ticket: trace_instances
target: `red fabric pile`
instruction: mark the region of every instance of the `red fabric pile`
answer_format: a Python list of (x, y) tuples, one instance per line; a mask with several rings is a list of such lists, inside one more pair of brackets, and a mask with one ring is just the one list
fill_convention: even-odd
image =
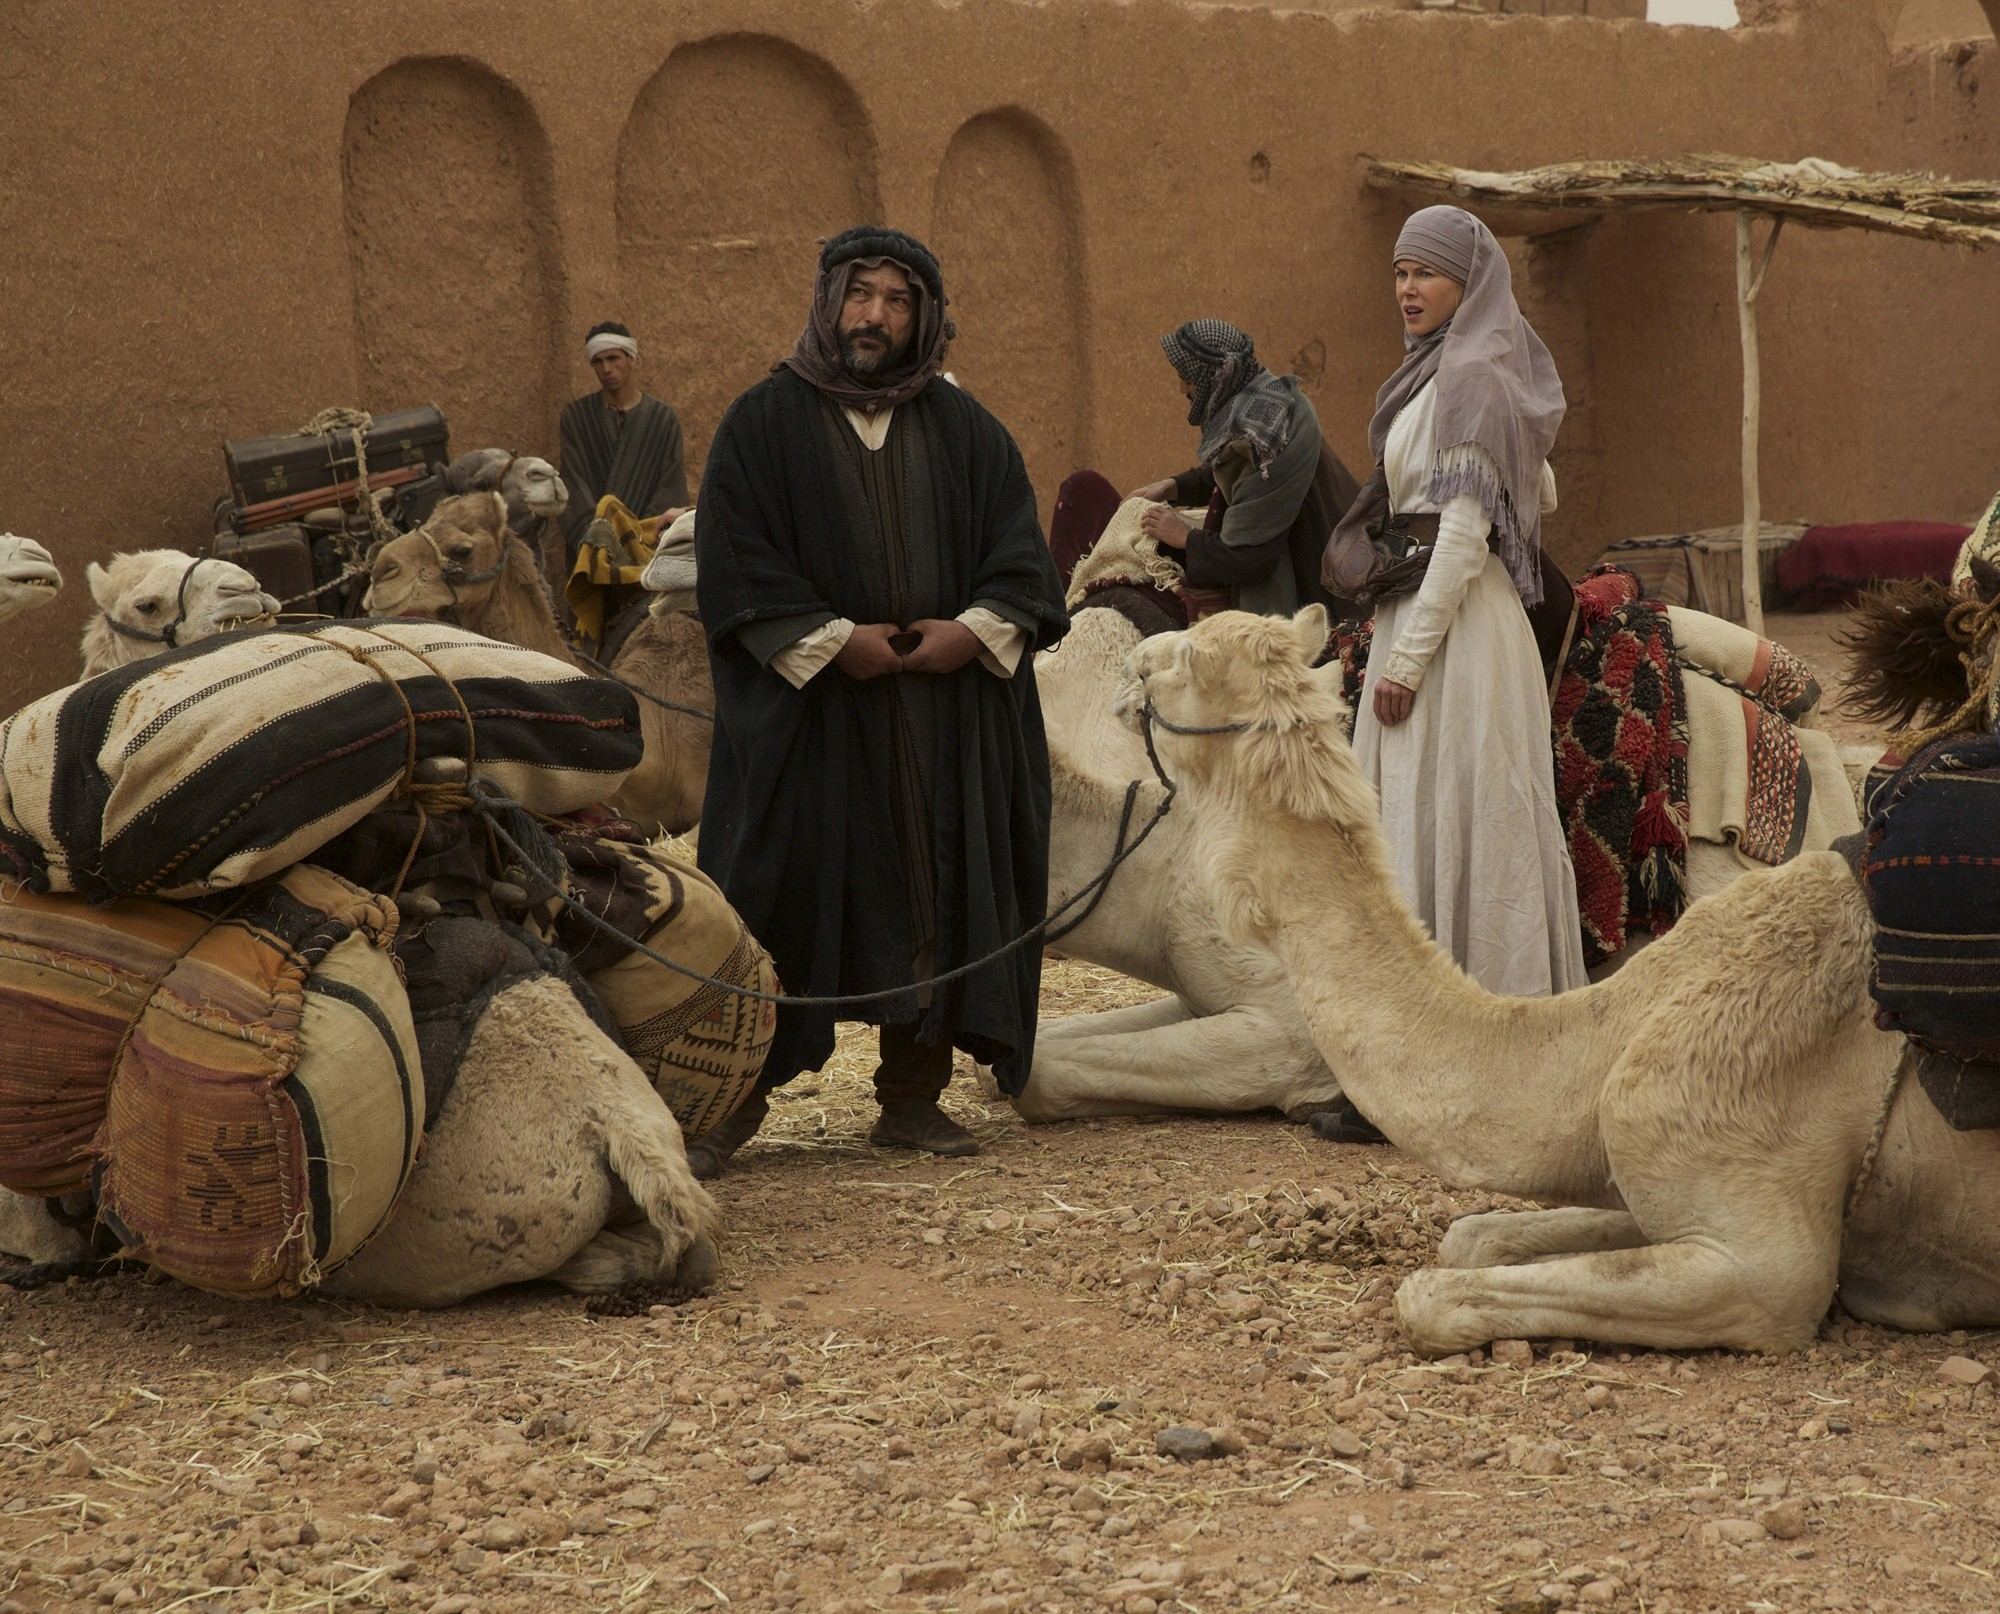
[(1780, 554), (1776, 564), (1778, 584), (1786, 607), (1803, 611), (1842, 607), (1871, 582), (1927, 577), (1948, 582), (1959, 551), (1972, 529), (1958, 524), (1914, 521), (1869, 524), (1814, 526)]

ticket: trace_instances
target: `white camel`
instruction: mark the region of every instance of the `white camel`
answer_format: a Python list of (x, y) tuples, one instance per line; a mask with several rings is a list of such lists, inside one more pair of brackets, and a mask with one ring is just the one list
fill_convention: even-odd
[[(466, 1044), (458, 1077), (426, 1139), (426, 1150), (386, 1227), (318, 1287), (325, 1293), (384, 1306), (440, 1308), (509, 1283), (545, 1278), (587, 1296), (637, 1292), (637, 1300), (676, 1299), (704, 1290), (716, 1269), (715, 1203), (688, 1171), (680, 1128), (640, 1067), (582, 1011), (568, 985), (543, 975), (507, 987), (490, 1000)], [(28, 1262), (66, 1262), (90, 1255), (90, 1237), (39, 1201), (0, 1190), (0, 1253)], [(87, 1217), (87, 1203), (68, 1206), (73, 1218)]]
[[(1183, 799), (1120, 870), (1090, 916), (1052, 950), (1108, 967), (1172, 994), (1139, 1006), (1043, 1021), (1028, 1084), (1013, 1103), (1032, 1122), (1166, 1111), (1235, 1112), (1274, 1108), (1300, 1120), (1338, 1100), (1342, 1085), (1315, 1049), (1275, 956), (1221, 935), (1205, 892), (1186, 874), (1197, 807)], [(1117, 611), (1084, 605), (1079, 579), (1145, 586), (1160, 581), (1155, 565), (1133, 541), (1140, 504), (1128, 501), (1072, 577), (1073, 628), (1058, 649), (1037, 656), (1036, 670), (1049, 741), (1053, 796), (1049, 891), (1052, 902), (1066, 897), (1095, 875), (1113, 854), (1130, 781), (1143, 780), (1131, 823), (1134, 831), (1151, 817), (1161, 794), (1139, 738), (1112, 714), (1127, 655), (1141, 643), (1141, 631)], [(1823, 848), (1860, 827), (1842, 757), (1831, 737), (1816, 729), (1796, 730), (1813, 782), (1814, 812), (1803, 849)], [(1687, 876), (1691, 900), (1717, 890), (1756, 865), (1729, 844), (1697, 840), (1689, 845)], [(1717, 729), (1696, 727), (1690, 738), (1690, 782), (1712, 778), (1726, 762), (1708, 748)], [(1652, 940), (1641, 935), (1623, 957)]]
[[(1299, 1120), (1338, 1101), (1342, 1088), (1312, 1045), (1282, 973), (1268, 952), (1221, 937), (1206, 893), (1186, 873), (1193, 840), (1193, 815), (1185, 801), (1177, 803), (1117, 872), (1089, 917), (1054, 944), (1052, 951), (1104, 965), (1171, 994), (1135, 1007), (1042, 1022), (1029, 1081), (1014, 1103), (1025, 1119), (1038, 1122), (1108, 1114), (1281, 1109)], [(1140, 744), (1112, 709), (1124, 659), (1140, 641), (1139, 631), (1113, 610), (1079, 610), (1061, 647), (1036, 658), (1052, 774), (1051, 901), (1082, 888), (1112, 857), (1130, 783), (1140, 781), (1129, 829), (1134, 834), (1152, 818), (1163, 794)]]
[(1468, 980), (1407, 909), (1387, 860), (1376, 802), (1344, 736), (1339, 667), (1313, 668), (1328, 626), (1317, 606), (1289, 620), (1230, 615), (1145, 641), (1132, 655), (1133, 705), (1149, 709), (1167, 768), (1199, 807), (1200, 845), (1189, 872), (1208, 886), (1224, 931), (1282, 956), (1312, 1036), (1357, 1103), (1397, 1144), (1454, 1185), (1504, 1192), (1567, 1208), (1461, 1218), (1441, 1242), (1438, 1265), (1407, 1280), (1396, 1297), (1399, 1320), (1417, 1350), (1445, 1354), (1506, 1337), (1579, 1337), (1658, 1348), (1798, 1349), (1811, 1341), (1835, 1293), (1854, 1316), (1898, 1327), (1932, 1330), (2000, 1324), (2000, 1133), (1953, 1132), (1921, 1094), (1902, 1038), (1875, 1028), (1867, 984), (1874, 932), (1866, 901), (1842, 854), (1818, 851), (1741, 879), (1690, 908), (1675, 928), (1606, 981), (1550, 999), (1499, 999)]
[(0, 534), (0, 619), (50, 603), (57, 597), (62, 586), (60, 571), (46, 548), (33, 540), (13, 534)]
[(84, 678), (222, 633), (274, 622), (280, 605), (247, 569), (228, 561), (189, 555), (177, 550), (161, 549), (116, 554), (107, 567), (91, 562), (85, 576), (98, 609), (85, 626), (81, 643)]

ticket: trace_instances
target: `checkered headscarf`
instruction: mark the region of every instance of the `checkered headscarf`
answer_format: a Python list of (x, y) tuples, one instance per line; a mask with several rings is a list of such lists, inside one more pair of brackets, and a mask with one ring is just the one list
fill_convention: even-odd
[(1261, 473), (1286, 445), (1292, 395), (1258, 362), (1251, 337), (1225, 321), (1203, 318), (1190, 321), (1160, 339), (1162, 348), (1179, 377), (1193, 386), (1188, 423), (1203, 429), (1199, 459), (1209, 466), (1232, 441), (1244, 441), (1250, 448)]

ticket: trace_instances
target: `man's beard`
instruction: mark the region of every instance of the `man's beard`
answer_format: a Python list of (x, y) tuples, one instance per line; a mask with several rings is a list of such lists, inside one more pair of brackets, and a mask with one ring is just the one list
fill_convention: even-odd
[[(878, 326), (862, 326), (841, 336), (840, 350), (843, 367), (852, 375), (861, 378), (873, 376), (888, 368), (901, 357), (908, 344), (907, 335), (901, 348), (892, 344), (885, 329)], [(865, 336), (874, 337), (881, 345), (876, 347), (862, 348), (857, 345), (858, 339)]]

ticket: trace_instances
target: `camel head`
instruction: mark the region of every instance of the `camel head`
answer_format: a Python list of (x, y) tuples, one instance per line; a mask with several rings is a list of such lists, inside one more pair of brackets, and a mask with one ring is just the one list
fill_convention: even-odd
[(1242, 942), (1261, 938), (1269, 923), (1252, 874), (1257, 857), (1292, 826), (1332, 826), (1357, 845), (1380, 842), (1375, 797), (1344, 736), (1347, 716), (1338, 661), (1316, 666), (1325, 649), (1329, 626), (1324, 608), (1313, 604), (1288, 619), (1232, 611), (1204, 619), (1188, 630), (1147, 637), (1128, 656), (1119, 713), (1149, 727), (1164, 770), (1198, 807), (1199, 838), (1226, 934)]
[(499, 483), (499, 490), (507, 501), (510, 517), (516, 531), (520, 531), (533, 519), (552, 519), (561, 515), (569, 504), (567, 488), (555, 466), (545, 459), (532, 456), (522, 456), (515, 459)]
[(30, 539), (11, 534), (0, 534), (0, 619), (48, 603), (55, 599), (62, 585), (60, 573), (48, 551), (40, 544)]
[(536, 522), (561, 516), (568, 503), (567, 488), (555, 466), (541, 457), (513, 454), (497, 447), (469, 451), (457, 457), (445, 471), (447, 485), (455, 495), (497, 490), (506, 501), (510, 528), (520, 534)]
[(172, 550), (148, 550), (114, 555), (108, 566), (90, 563), (85, 576), (98, 612), (85, 627), (82, 645), (87, 676), (227, 632), (274, 623), (281, 603), (263, 590), (256, 576), (234, 563)]
[(467, 622), (477, 618), (492, 597), (509, 563), (514, 539), (509, 527), (506, 501), (498, 491), (486, 490), (443, 499), (420, 528), (382, 544), (374, 556), (364, 608), (371, 615), (438, 618)]

